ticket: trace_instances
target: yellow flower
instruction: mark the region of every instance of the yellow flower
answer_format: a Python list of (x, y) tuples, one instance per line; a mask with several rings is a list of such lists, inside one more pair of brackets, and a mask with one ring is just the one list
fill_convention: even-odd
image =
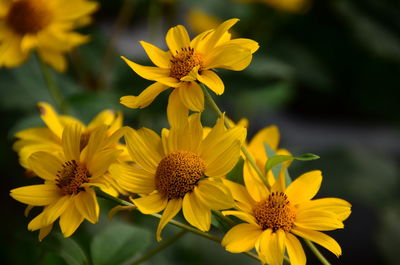
[(207, 135), (203, 138), (203, 129), (200, 119), (200, 114), (194, 114), (188, 117), (187, 113), (179, 112), (180, 108), (179, 95), (173, 94), (169, 100), (168, 117), (172, 129), (163, 129), (161, 137), (151, 130), (144, 128), (137, 130), (130, 129), (125, 136), (127, 147), (135, 165), (123, 164), (113, 164), (110, 168), (111, 175), (118, 181), (122, 188), (131, 192), (139, 194), (143, 197), (131, 200), (143, 214), (150, 214), (163, 211), (157, 231), (157, 240), (161, 240), (160, 233), (167, 223), (182, 209), (185, 219), (192, 225), (202, 231), (210, 230), (211, 218), (211, 210), (226, 209), (233, 207), (233, 199), (227, 187), (224, 186), (220, 178), (229, 172), (235, 165), (240, 155), (240, 140), (246, 132), (243, 128), (235, 128), (227, 130), (224, 126), (223, 119), (219, 119), (216, 124)]
[(274, 8), (280, 10), (288, 12), (297, 13), (302, 13), (308, 10), (310, 6), (311, 2), (310, 0), (261, 0), (259, 1)]
[[(16, 133), (15, 137), (18, 139), (14, 144), (13, 148), (19, 155), (20, 159), (20, 163), (24, 168), (29, 169), (28, 158), (33, 152), (44, 151), (56, 154), (62, 152), (62, 143), (61, 139), (65, 126), (72, 123), (78, 123), (83, 129), (81, 136), (80, 145), (82, 150), (88, 143), (89, 137), (93, 131), (93, 130), (102, 125), (108, 125), (107, 133), (108, 137), (122, 127), (122, 122), (123, 118), (120, 112), (116, 113), (110, 110), (105, 110), (100, 113), (86, 126), (78, 120), (70, 116), (62, 115), (58, 115), (52, 106), (44, 102), (39, 102), (38, 107), (41, 114), (41, 118), (47, 127), (38, 127), (26, 129)], [(120, 150), (124, 148), (123, 146), (119, 145)]]
[(33, 153), (28, 160), (30, 167), (38, 176), (44, 180), (44, 184), (34, 185), (22, 187), (11, 190), (10, 194), (14, 199), (31, 206), (43, 206), (44, 210), (28, 224), (28, 229), (33, 231), (40, 230), (39, 239), (40, 241), (50, 232), (55, 221), (60, 218), (59, 224), (64, 237), (68, 237), (72, 235), (85, 218), (92, 223), (98, 222), (99, 208), (95, 193), (91, 186), (97, 186), (103, 189), (107, 189), (107, 183), (104, 177), (111, 163), (115, 162), (121, 151), (110, 147), (118, 140), (118, 137), (107, 137), (106, 126), (100, 126), (90, 135), (87, 146), (81, 151), (80, 145), (83, 128), (77, 123), (73, 123), (66, 126), (62, 135), (62, 141), (63, 151), (56, 155), (42, 151)]
[(246, 3), (257, 2), (262, 3), (276, 9), (287, 12), (296, 13), (303, 13), (307, 11), (310, 8), (311, 2), (310, 0), (237, 0), (235, 1)]
[(212, 16), (206, 13), (199, 9), (193, 9), (188, 12), (187, 17), (189, 28), (195, 33), (199, 33), (215, 28), (220, 24), (221, 24), (221, 20), (218, 18), (214, 16)]
[(147, 106), (163, 91), (170, 87), (174, 88), (185, 107), (195, 111), (202, 111), (204, 107), (204, 97), (203, 92), (198, 82), (202, 83), (220, 96), (224, 91), (224, 84), (220, 78), (212, 69), (217, 68), (223, 68), (238, 71), (242, 70), (248, 66), (252, 59), (252, 54), (258, 49), (258, 45), (255, 41), (248, 39), (231, 39), (231, 35), (227, 32), (239, 19), (231, 19), (224, 22), (214, 29), (206, 31), (200, 34), (191, 41), (185, 28), (181, 25), (171, 28), (166, 35), (166, 42), (170, 51), (164, 51), (146, 42), (140, 41), (147, 54), (156, 67), (144, 66), (135, 63), (123, 57), (126, 62), (137, 74), (146, 79), (151, 80), (156, 82), (149, 86), (138, 96), (125, 96), (121, 98), (121, 103), (126, 106), (132, 108), (143, 108)]
[(98, 5), (96, 2), (91, 2), (84, 0), (71, 0), (67, 1), (59, 0), (0, 0), (0, 67), (14, 67), (18, 66), (24, 62), (32, 50), (36, 49), (41, 59), (58, 71), (63, 72), (66, 68), (66, 60), (63, 54), (71, 50), (77, 46), (87, 42), (89, 38), (73, 31), (77, 27), (82, 26), (91, 21), (89, 15), (97, 9)]
[[(300, 242), (296, 236), (310, 240), (324, 247), (336, 255), (341, 255), (341, 249), (338, 243), (331, 237), (321, 232), (343, 228), (343, 222), (351, 213), (351, 206), (348, 202), (338, 198), (325, 198), (312, 200), (319, 190), (322, 180), (321, 171), (312, 171), (302, 175), (295, 180), (286, 188), (284, 174), (280, 175), (270, 191), (264, 186), (254, 190), (232, 182), (225, 180), (226, 185), (230, 188), (237, 203), (237, 211), (224, 211), (224, 215), (233, 215), (246, 222), (235, 226), (227, 232), (221, 243), (228, 251), (236, 253), (247, 251), (255, 247), (261, 261), (273, 265), (282, 265), (285, 249), (292, 265), (306, 265), (306, 257)], [(254, 170), (247, 170), (251, 173), (256, 177)]]
[[(291, 155), (289, 151), (278, 147), (280, 139), (280, 133), (278, 127), (274, 125), (272, 125), (263, 128), (256, 133), (250, 141), (249, 143), (244, 143), (248, 151), (256, 163), (261, 172), (265, 174), (265, 165), (268, 159), (267, 153), (265, 145), (266, 144), (278, 155)], [(256, 189), (264, 184), (258, 175), (254, 178), (248, 172), (245, 174), (243, 174), (244, 183), (253, 189)], [(266, 173), (268, 182), (271, 186), (275, 181), (275, 177), (271, 171)], [(247, 119), (240, 119), (236, 125), (247, 128), (249, 123)], [(249, 165), (243, 168), (247, 171), (251, 167), (247, 159), (246, 161), (246, 156), (242, 153), (242, 157), (247, 165), (248, 163)], [(290, 167), (290, 162), (286, 162), (282, 164), (284, 168)], [(231, 126), (236, 126), (231, 120), (230, 122)]]

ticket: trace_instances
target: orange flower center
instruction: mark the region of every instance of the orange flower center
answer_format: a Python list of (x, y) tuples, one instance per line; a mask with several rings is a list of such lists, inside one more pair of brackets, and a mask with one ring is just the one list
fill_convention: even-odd
[(203, 66), (203, 60), (200, 54), (194, 51), (194, 49), (189, 47), (190, 48), (182, 48), (171, 60), (170, 76), (179, 80), (183, 77), (187, 76), (190, 72), (191, 70), (197, 66), (199, 66), (199, 72)]
[(253, 213), (255, 217), (258, 224), (264, 230), (271, 228), (273, 232), (282, 229), (288, 233), (293, 227), (295, 219), (295, 209), (291, 205), (286, 195), (282, 192), (274, 192), (269, 195), (267, 199), (262, 201), (258, 202), (253, 209)]
[(185, 151), (175, 151), (161, 160), (157, 168), (155, 178), (155, 184), (156, 188), (161, 194), (163, 196), (169, 199), (183, 198), (186, 193), (192, 192), (197, 183), (204, 175), (206, 167), (203, 159), (193, 152)]
[(52, 14), (46, 5), (46, 1), (38, 0), (19, 0), (12, 3), (8, 14), (6, 18), (6, 23), (17, 33), (22, 35), (29, 34), (34, 34), (40, 31), (46, 27), (50, 24), (52, 18)]
[(62, 169), (58, 171), (56, 182), (56, 184), (61, 190), (64, 195), (68, 195), (77, 194), (84, 189), (80, 186), (84, 183), (89, 182), (90, 175), (85, 165), (79, 163), (74, 160), (65, 162), (62, 166)]

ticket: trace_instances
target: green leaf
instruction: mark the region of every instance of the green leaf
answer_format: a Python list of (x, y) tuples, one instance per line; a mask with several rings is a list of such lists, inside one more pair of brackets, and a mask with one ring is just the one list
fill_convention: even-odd
[(279, 156), (275, 156), (268, 158), (268, 159), (265, 165), (265, 171), (266, 173), (273, 168), (278, 165), (286, 161), (293, 160), (293, 158), (292, 156), (284, 155), (277, 155)]
[(71, 238), (64, 238), (61, 234), (57, 233), (53, 233), (45, 242), (44, 247), (49, 251), (54, 253), (60, 257), (69, 265), (84, 265), (89, 264), (88, 259), (83, 249), (79, 246), (77, 242)]
[(137, 254), (145, 249), (150, 244), (150, 234), (147, 230), (123, 223), (117, 223), (109, 226), (94, 238), (90, 245), (91, 250), (93, 265), (119, 265), (132, 258)]
[(311, 153), (307, 153), (293, 157), (295, 160), (304, 161), (310, 161), (315, 160), (320, 158), (319, 156)]
[(227, 174), (226, 179), (227, 179), (236, 183), (244, 185), (243, 176), (243, 169), (244, 161), (240, 156), (239, 160), (233, 169)]
[(319, 156), (310, 153), (306, 153), (301, 155), (296, 156), (284, 155), (279, 155), (271, 157), (269, 157), (265, 165), (265, 172), (267, 172), (276, 166), (283, 163), (284, 162), (293, 160), (306, 161), (310, 161), (315, 160), (319, 158)]

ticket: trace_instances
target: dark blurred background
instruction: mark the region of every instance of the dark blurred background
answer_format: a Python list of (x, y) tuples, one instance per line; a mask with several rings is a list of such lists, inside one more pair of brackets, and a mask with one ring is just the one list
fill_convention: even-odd
[[(400, 240), (400, 192), (399, 188), (400, 134), (400, 0), (334, 0), (318, 1), (296, 0), (187, 1), (103, 0), (93, 24), (81, 31), (91, 35), (92, 41), (69, 54), (69, 69), (66, 75), (54, 74), (70, 106), (69, 113), (87, 122), (103, 109), (124, 110), (125, 124), (136, 128), (143, 126), (158, 130), (167, 125), (165, 117), (167, 93), (163, 93), (152, 105), (142, 110), (130, 110), (119, 104), (119, 97), (130, 94), (137, 95), (150, 83), (136, 75), (118, 56), (123, 55), (139, 63), (151, 65), (139, 43), (142, 39), (165, 49), (165, 34), (171, 26), (182, 24), (189, 28), (193, 36), (229, 18), (236, 17), (241, 20), (233, 29), (234, 36), (250, 38), (259, 42), (260, 46), (249, 68), (241, 72), (218, 71), (226, 86), (226, 92), (215, 99), (234, 121), (247, 116), (250, 122), (249, 137), (265, 126), (276, 124), (281, 130), (281, 146), (296, 154), (309, 152), (317, 154), (322, 158), (311, 162), (294, 162), (290, 172), (293, 178), (308, 170), (319, 169), (323, 170), (324, 180), (318, 197), (342, 197), (353, 204), (353, 213), (345, 223), (345, 229), (328, 233), (338, 240), (343, 250), (343, 256), (338, 259), (332, 254), (322, 250), (332, 264), (398, 264)], [(108, 233), (119, 235), (123, 238), (126, 221), (135, 223), (146, 240), (125, 239), (140, 253), (155, 246), (154, 233), (157, 220), (136, 214), (121, 214), (110, 222), (106, 217), (107, 211), (114, 205), (101, 201), (103, 215), (99, 224), (91, 225), (85, 223), (71, 239), (61, 240), (56, 230), (40, 244), (35, 233), (27, 231), (26, 226), (33, 216), (23, 217), (24, 206), (8, 197), (10, 189), (35, 183), (33, 179), (27, 178), (18, 163), (17, 155), (12, 151), (13, 135), (21, 129), (36, 126), (43, 126), (35, 106), (38, 101), (54, 102), (48, 92), (35, 58), (31, 56), (30, 60), (18, 69), (0, 69), (1, 161), (2, 175), (1, 196), (3, 216), (0, 220), (0, 252), (2, 264), (83, 264), (76, 257), (95, 255), (91, 249), (94, 243), (105, 239)], [(217, 244), (188, 233), (174, 245), (143, 264), (258, 264), (244, 255), (227, 253)], [(206, 122), (212, 123), (216, 117), (207, 110), (203, 115)], [(318, 264), (311, 252), (307, 254), (309, 264)], [(176, 233), (177, 229), (167, 228), (165, 238)], [(136, 258), (125, 254), (131, 261)], [(117, 227), (115, 234), (110, 227)]]

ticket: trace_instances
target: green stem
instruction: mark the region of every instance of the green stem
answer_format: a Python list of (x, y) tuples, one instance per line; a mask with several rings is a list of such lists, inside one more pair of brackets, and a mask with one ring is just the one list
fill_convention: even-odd
[(62, 113), (66, 113), (67, 109), (64, 103), (63, 97), (59, 88), (56, 84), (54, 79), (47, 65), (43, 62), (39, 56), (37, 56), (37, 59), (45, 82), (50, 93), (56, 104), (61, 111)]
[(124, 206), (128, 206), (135, 207), (135, 205), (131, 203), (113, 196), (107, 193), (106, 193), (99, 188), (95, 186), (92, 186), (92, 187), (96, 193), (97, 196), (102, 198), (108, 200), (112, 201), (120, 205)]
[(146, 253), (138, 259), (132, 263), (130, 264), (132, 265), (136, 265), (141, 263), (149, 259), (169, 246), (175, 242), (187, 233), (189, 231), (183, 230), (180, 231), (180, 232), (168, 239), (164, 240), (153, 249)]
[(232, 227), (236, 224), (235, 223), (233, 220), (226, 216), (221, 213), (220, 211), (216, 210), (212, 210), (212, 213), (218, 217), (218, 218), (222, 220), (231, 227)]
[[(206, 233), (184, 224), (173, 219), (172, 218), (169, 222), (169, 223), (175, 226), (203, 237), (218, 243), (221, 243), (222, 239), (211, 234)], [(120, 205), (124, 206), (128, 206), (135, 207), (135, 205), (131, 203), (121, 199), (115, 197), (102, 191), (102, 190), (97, 187), (92, 187), (95, 191), (97, 196), (114, 202)], [(255, 259), (259, 261), (258, 257), (253, 253), (249, 252), (243, 252), (243, 254), (244, 254)], [(150, 215), (159, 219), (161, 219), (161, 215), (159, 214), (150, 214)]]
[[(252, 166), (259, 176), (267, 188), (270, 189), (271, 187), (266, 178), (262, 172), (257, 165), (255, 161), (248, 151), (246, 147), (242, 144), (241, 149), (241, 150), (246, 157), (246, 158)], [(219, 117), (223, 117), (223, 113), (215, 102), (205, 86), (206, 85), (200, 84), (203, 90), (206, 99), (211, 108), (216, 112)], [(229, 129), (231, 126), (228, 120), (224, 119), (225, 126)]]
[(315, 255), (321, 263), (321, 264), (326, 265), (331, 265), (330, 263), (317, 248), (311, 241), (307, 239), (303, 239), (306, 244), (311, 250)]

